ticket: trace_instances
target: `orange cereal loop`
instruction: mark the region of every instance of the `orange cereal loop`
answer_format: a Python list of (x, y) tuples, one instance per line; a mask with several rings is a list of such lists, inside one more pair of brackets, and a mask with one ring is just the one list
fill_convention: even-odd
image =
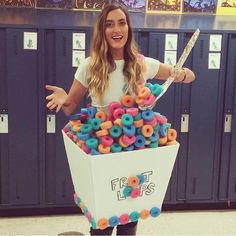
[(74, 124), (72, 128), (74, 132), (79, 132), (80, 130), (81, 124), (78, 125), (77, 123), (75, 126)]
[(178, 142), (175, 140), (171, 141), (169, 141), (165, 144), (168, 145), (174, 145)]
[(166, 136), (164, 137), (160, 137), (158, 140), (160, 145), (165, 145), (167, 142), (167, 137)]
[(172, 141), (176, 140), (177, 136), (177, 133), (175, 129), (169, 128), (167, 131), (167, 139), (168, 141)]
[(106, 121), (107, 117), (107, 114), (103, 111), (98, 111), (97, 113), (96, 111), (95, 117), (101, 119), (103, 122)]
[(73, 141), (76, 142), (78, 141), (78, 137), (75, 135), (73, 135)]
[(97, 224), (99, 228), (99, 229), (103, 230), (108, 227), (109, 224), (108, 219), (104, 218), (100, 218), (102, 219), (98, 220)]
[(148, 97), (148, 96), (151, 92), (149, 88), (147, 87), (143, 87), (143, 88), (139, 90), (138, 96), (144, 99)]
[(103, 130), (96, 131), (96, 135), (98, 138), (108, 135), (109, 131), (108, 133), (108, 130), (103, 129)]
[(78, 122), (81, 123), (80, 120), (70, 120), (69, 123), (70, 127), (71, 126), (78, 124)]
[(132, 107), (134, 105), (134, 101), (132, 97), (133, 96), (128, 95), (124, 95), (121, 100), (122, 105), (126, 107)]
[(143, 136), (147, 137), (151, 137), (153, 133), (153, 127), (150, 125), (144, 125), (142, 128), (142, 132)]
[(114, 125), (116, 125), (122, 128), (123, 128), (123, 126), (122, 122), (120, 118), (118, 118), (114, 121)]
[(99, 144), (98, 146), (98, 150), (101, 154), (105, 154), (110, 153), (110, 146), (105, 147), (103, 144)]
[(141, 120), (137, 120), (133, 122), (134, 126), (137, 128), (138, 128), (142, 127), (144, 123), (143, 120), (144, 119), (139, 119)]
[(118, 140), (119, 145), (124, 148), (127, 147), (129, 146), (125, 144), (124, 145), (123, 139), (122, 141), (123, 137), (122, 135)]
[(141, 210), (140, 214), (140, 218), (143, 219), (147, 219), (148, 218), (150, 214), (148, 210), (146, 209), (142, 209), (144, 210)]
[(102, 122), (100, 126), (100, 128), (104, 130), (104, 129), (107, 130), (105, 129), (110, 129), (112, 126), (113, 125), (111, 121), (104, 121), (106, 122)]
[(139, 178), (136, 176), (130, 176), (127, 181), (129, 186), (133, 187), (131, 188), (136, 188), (139, 184)]
[(85, 206), (83, 202), (81, 202), (79, 203), (79, 207), (80, 207), (82, 212), (84, 212), (84, 210)]
[(136, 95), (135, 102), (139, 105), (143, 105), (144, 103), (144, 99), (138, 95), (137, 97)]

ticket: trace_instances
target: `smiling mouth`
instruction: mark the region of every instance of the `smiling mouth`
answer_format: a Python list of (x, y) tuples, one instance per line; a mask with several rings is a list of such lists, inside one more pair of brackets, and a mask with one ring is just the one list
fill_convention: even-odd
[(118, 41), (122, 40), (123, 36), (119, 35), (115, 36), (113, 36), (112, 39), (116, 41)]

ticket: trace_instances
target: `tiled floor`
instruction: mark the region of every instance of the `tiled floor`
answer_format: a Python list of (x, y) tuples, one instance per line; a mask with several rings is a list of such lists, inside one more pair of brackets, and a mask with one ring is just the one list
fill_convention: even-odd
[[(157, 236), (164, 235), (227, 235), (236, 236), (236, 210), (228, 210), (226, 211), (207, 211), (163, 212), (157, 219), (140, 220), (138, 227), (138, 235), (155, 235)], [(50, 216), (46, 217), (42, 216), (36, 217), (28, 217), (0, 218), (0, 235), (57, 235), (61, 233), (71, 231), (80, 232), (86, 235), (88, 235), (89, 224), (83, 216), (79, 215), (60, 215), (58, 216)], [(115, 235), (114, 231), (113, 235)]]

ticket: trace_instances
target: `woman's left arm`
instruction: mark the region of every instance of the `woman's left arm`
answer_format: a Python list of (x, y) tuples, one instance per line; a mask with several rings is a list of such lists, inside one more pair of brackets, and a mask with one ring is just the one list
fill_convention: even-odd
[(159, 69), (157, 73), (154, 78), (162, 80), (166, 80), (167, 78), (171, 76), (175, 78), (174, 82), (190, 83), (191, 82), (195, 79), (195, 74), (189, 69), (185, 67), (178, 70), (174, 67), (163, 63), (160, 63)]

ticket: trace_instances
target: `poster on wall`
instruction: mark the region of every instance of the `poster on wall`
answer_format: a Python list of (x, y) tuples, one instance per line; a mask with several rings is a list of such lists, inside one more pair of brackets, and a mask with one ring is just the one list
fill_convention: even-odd
[(192, 13), (209, 14), (215, 14), (216, 12), (216, 0), (183, 0), (183, 13)]
[(127, 11), (143, 12), (145, 12), (146, 0), (114, 0), (110, 2), (115, 3), (117, 3), (124, 6), (129, 10)]
[(217, 5), (217, 9), (216, 14), (221, 15), (236, 15), (236, 0), (218, 0)]
[(181, 13), (181, 0), (147, 0), (147, 13), (157, 12), (160, 13), (172, 13), (176, 14), (177, 13)]
[(83, 10), (87, 10), (98, 11), (104, 8), (104, 7), (108, 2), (109, 4), (109, 0), (73, 0), (73, 7), (74, 9)]
[(72, 7), (72, 0), (36, 0), (36, 7), (41, 8), (46, 8), (63, 9), (71, 9)]
[(33, 0), (0, 0), (0, 6), (6, 6), (21, 7), (35, 7), (35, 1)]

